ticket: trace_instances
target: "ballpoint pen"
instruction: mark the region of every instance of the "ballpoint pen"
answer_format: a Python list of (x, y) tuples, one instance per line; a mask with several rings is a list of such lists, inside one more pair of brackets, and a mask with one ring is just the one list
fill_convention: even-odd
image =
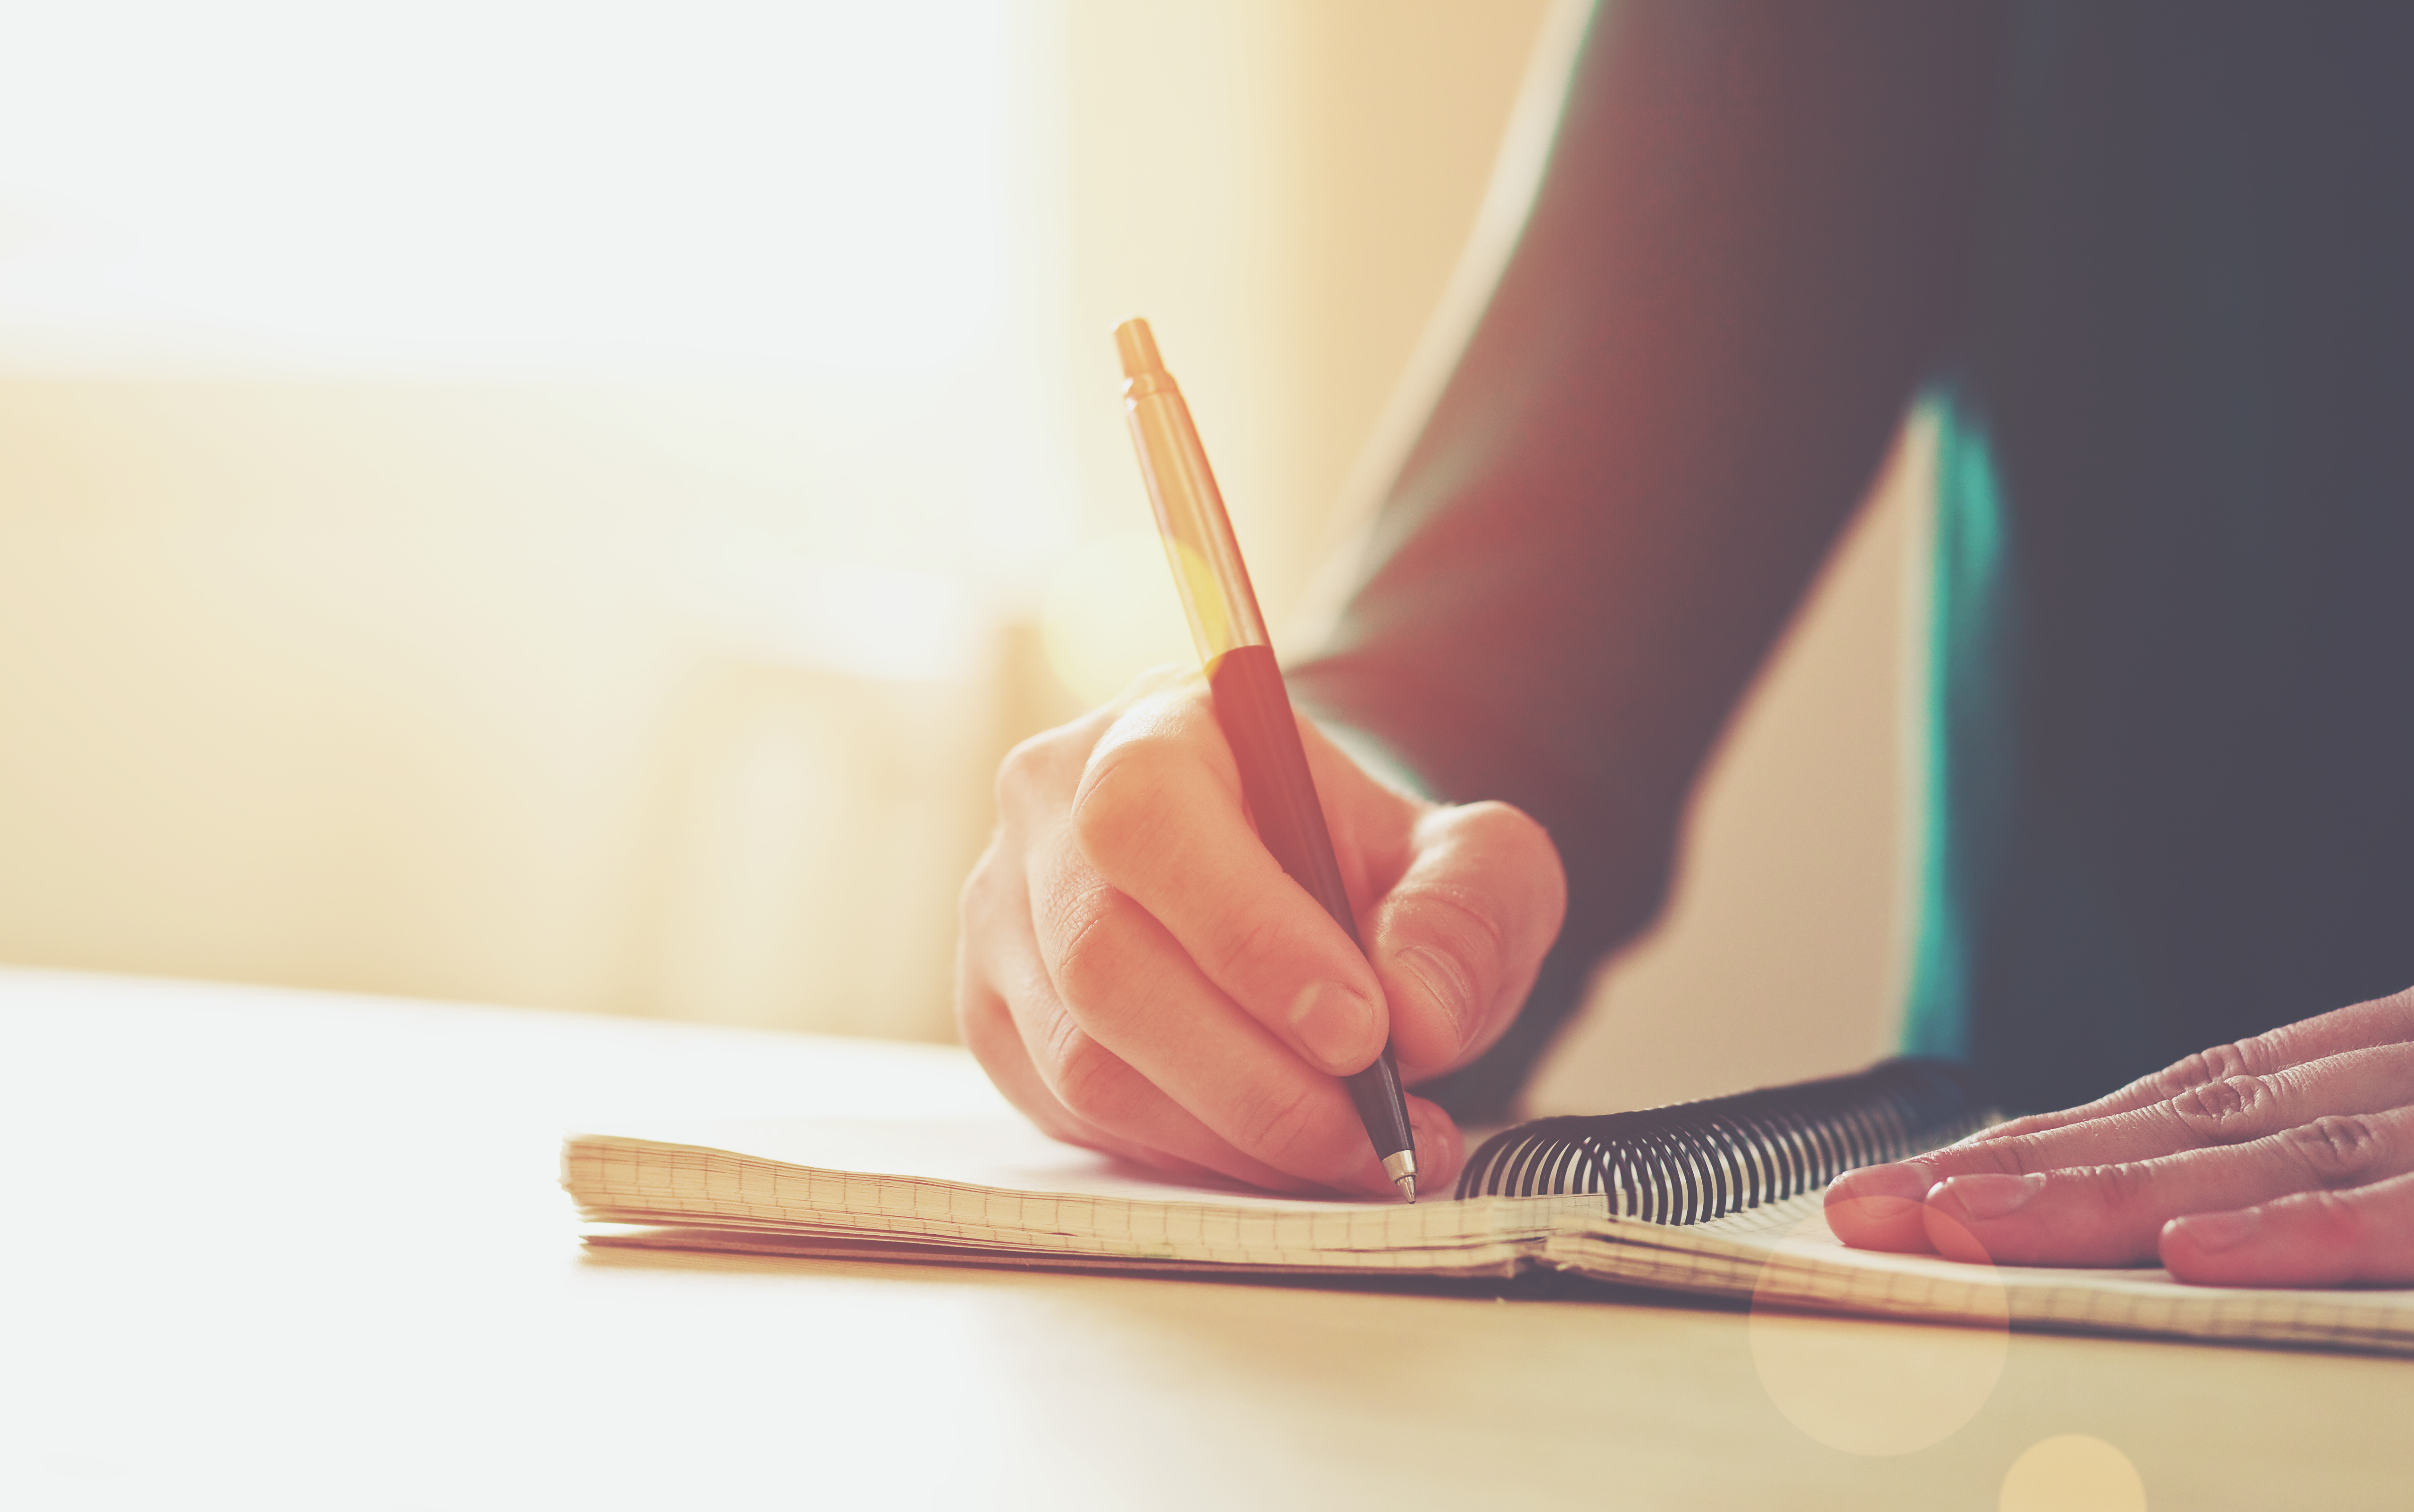
[[(1247, 805), (1262, 844), (1364, 953), (1281, 674), (1216, 483), (1181, 393), (1161, 362), (1147, 321), (1133, 319), (1115, 330), (1128, 424), (1192, 634), (1208, 674), (1216, 719), (1235, 756)], [(1414, 1143), (1393, 1047), (1388, 1041), (1373, 1063), (1343, 1079), (1386, 1174), (1410, 1203), (1416, 1194)]]

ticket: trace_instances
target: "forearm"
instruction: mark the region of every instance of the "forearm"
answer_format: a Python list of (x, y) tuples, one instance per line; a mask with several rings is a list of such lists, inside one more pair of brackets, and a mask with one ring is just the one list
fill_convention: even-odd
[(1502, 1099), (1599, 954), (1647, 924), (1663, 892), (1687, 790), (1721, 728), (1863, 493), (1906, 400), (1947, 348), (1964, 289), (1984, 155), (1992, 14), (1970, 7), (1913, 5), (1747, 7), (1676, 0), (1605, 7), (1579, 64), (1554, 156), (1515, 256), (1379, 518), (1364, 577), (1332, 646), (1293, 678), (1305, 706), (1378, 739), (1440, 799), (1501, 798), (1546, 826), (1569, 871), (1570, 922), (1524, 1023), (1464, 1089), (1470, 1107)]

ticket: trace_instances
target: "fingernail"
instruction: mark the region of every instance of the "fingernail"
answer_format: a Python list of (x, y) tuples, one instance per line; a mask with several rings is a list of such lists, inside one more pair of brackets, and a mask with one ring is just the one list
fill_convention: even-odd
[(1971, 1218), (1983, 1221), (2002, 1218), (2024, 1207), (2047, 1183), (2043, 1172), (2021, 1176), (1984, 1174), (1955, 1177), (1943, 1183), (1945, 1193), (1955, 1199)]
[(1832, 1232), (1845, 1243), (1860, 1248), (1904, 1252), (1924, 1251), (1930, 1247), (1925, 1234), (1923, 1199), (1934, 1181), (1933, 1172), (1922, 1162), (1879, 1164), (1844, 1173), (1830, 1184), (1823, 1205)]
[(1908, 1162), (1874, 1165), (1845, 1172), (1832, 1184), (1831, 1191), (1838, 1199), (1892, 1198), (1915, 1203), (1922, 1200), (1934, 1182), (1934, 1177), (1925, 1163)]
[(1458, 1045), (1467, 1043), (1471, 1016), (1471, 989), (1460, 966), (1442, 953), (1420, 945), (1404, 950), (1397, 958), (1401, 966), (1411, 973), (1448, 1017)]
[(2244, 1241), (2259, 1229), (2261, 1214), (2258, 1208), (2251, 1208), (2191, 1215), (2173, 1220), (2171, 1224), (2178, 1236), (2200, 1252), (2211, 1253), (2229, 1249)]
[(1373, 1004), (1361, 995), (1335, 982), (1318, 982), (1304, 988), (1292, 1005), (1289, 1018), (1296, 1037), (1323, 1068), (1337, 1075), (1357, 1070), (1368, 1063), (1379, 1047), (1370, 1045), (1374, 1015)]

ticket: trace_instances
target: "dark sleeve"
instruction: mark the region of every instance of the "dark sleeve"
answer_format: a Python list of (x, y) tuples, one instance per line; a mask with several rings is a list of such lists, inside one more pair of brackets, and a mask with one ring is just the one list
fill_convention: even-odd
[(1687, 791), (1719, 731), (1869, 484), (1910, 394), (1941, 360), (1960, 311), (1985, 171), (1998, 16), (1951, 0), (1820, 4), (1603, 0), (1583, 47), (1542, 186), (1491, 303), (1378, 520), (1364, 575), (1334, 641), (1291, 678), (1304, 707), (1383, 738), (1445, 799), (1510, 801), (1549, 828), (1570, 876), (1569, 921), (1518, 1023), (1491, 1053), (1426, 1090), (1465, 1118), (1498, 1117), (1601, 956), (1647, 925), (1663, 897)]

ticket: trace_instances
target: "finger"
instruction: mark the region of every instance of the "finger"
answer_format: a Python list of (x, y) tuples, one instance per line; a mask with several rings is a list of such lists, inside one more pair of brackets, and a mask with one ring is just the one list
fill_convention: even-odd
[[(1297, 1190), (1300, 1182), (1243, 1155), (1095, 1044), (1074, 1023), (1057, 996), (1032, 931), (1032, 902), (1016, 852), (1028, 847), (1004, 829), (967, 882), (961, 902), (963, 950), (959, 967), (959, 1021), (966, 1042), (1008, 1099), (1051, 1134), (1185, 1176), (1203, 1171), (1276, 1190)], [(1067, 1082), (1080, 1086), (1080, 1102), (1065, 1097)]]
[(1924, 1162), (1904, 1162), (1865, 1167), (1844, 1173), (1830, 1182), (1824, 1198), (1825, 1216), (1831, 1230), (1845, 1246), (1897, 1253), (1925, 1253), (1931, 1250), (1924, 1212), (1926, 1194), (1937, 1182)]
[(959, 1021), (964, 1042), (1008, 1101), (1044, 1133), (1065, 1142), (1096, 1149), (1185, 1180), (1206, 1181), (1228, 1178), (1225, 1173), (1112, 1134), (1074, 1116), (1048, 1090), (1022, 1044), (1003, 1000), (987, 993), (977, 1004), (960, 1014)]
[[(1170, 949), (1187, 956), (1209, 985), (1312, 1066), (1331, 1075), (1359, 1071), (1378, 1056), (1389, 1030), (1381, 988), (1375, 971), (1344, 931), (1267, 851), (1245, 817), (1236, 766), (1200, 688), (1165, 689), (1134, 704), (1098, 740), (1072, 801), (1072, 836), (1082, 858), (1106, 882), (1163, 925)], [(1073, 948), (1065, 930), (1088, 923), (1082, 914), (1053, 919), (1042, 914), (1041, 945), (1051, 960)], [(1410, 822), (1410, 801), (1390, 794), (1403, 833)]]
[(1303, 1193), (1326, 1183), (1280, 1170), (1236, 1149), (1133, 1066), (1083, 1030), (1053, 995), (1043, 974), (1004, 1000), (1014, 1039), (1030, 1069), (1026, 1079), (1012, 1055), (991, 1052), (1014, 1082), (1007, 1093), (1048, 1132), (1078, 1143), (1107, 1150), (1173, 1174), (1194, 1174), (1198, 1169), (1271, 1191)]
[[(1003, 1001), (991, 995), (960, 1016), (965, 1042), (1009, 1101), (1045, 1133), (1065, 1142), (1097, 1149), (1184, 1180), (1203, 1183), (1232, 1179), (1271, 1191), (1305, 1193), (1308, 1184), (1271, 1172), (1209, 1135), (1200, 1144), (1209, 1156), (1206, 1162), (1187, 1161), (1143, 1141), (1123, 1137), (1073, 1114), (1051, 1093), (1024, 1047)], [(1444, 1192), (1464, 1164), (1464, 1136), (1448, 1115), (1432, 1103), (1411, 1095), (1408, 1100), (1411, 1130), (1427, 1192)], [(1187, 1131), (1197, 1123), (1173, 1108), (1162, 1121)], [(1370, 1147), (1366, 1155), (1373, 1171), (1359, 1187), (1372, 1188), (1380, 1170)], [(1378, 1195), (1389, 1198), (1394, 1194), (1386, 1176)], [(1161, 1128), (1150, 1130), (1151, 1137), (1164, 1138)]]
[(2358, 1186), (2414, 1169), (2414, 1107), (2377, 1114), (2330, 1117), (2245, 1145), (2185, 1152), (2146, 1161), (2022, 1175), (1985, 1174), (1949, 1177), (1928, 1193), (1924, 1212), (1930, 1244), (1949, 1258), (1990, 1258), (2000, 1264), (2122, 1266), (2153, 1260), (2164, 1223), (2185, 1214), (2235, 1209), (2295, 1193)]
[(1093, 1046), (1139, 1075), (1244, 1156), (1277, 1172), (1335, 1189), (1380, 1193), (1391, 1191), (1342, 1082), (1303, 1060), (1213, 985), (1157, 921), (1130, 898), (1096, 879), (1069, 845), (1056, 852), (1057, 874), (1034, 888), (1045, 897), (1036, 938), (1048, 978), (1079, 1035), (1053, 1025), (1040, 1044), (1024, 1035), (1051, 1090), (1079, 1115), (1110, 1129), (1132, 1133), (1130, 1091), (1115, 1077), (1094, 1079)]
[(2094, 1102), (2069, 1109), (2012, 1119), (1974, 1135), (1964, 1144), (1976, 1144), (2026, 1135), (2165, 1102), (2189, 1090), (2237, 1075), (2267, 1075), (2308, 1061), (2377, 1045), (2414, 1043), (2414, 987), (2294, 1023), (2254, 1037), (2198, 1053)]
[(1374, 909), (1367, 941), (1389, 1011), (1390, 1032), (1404, 1078), (1413, 1081), (1453, 1068), (1481, 1053), (1512, 1023), (1561, 925), (1565, 908), (1565, 878), (1556, 849), (1542, 827), (1519, 810), (1497, 802), (1426, 810), (1413, 827), (1408, 866)]
[(1985, 1173), (2019, 1174), (2149, 1159), (2190, 1149), (2239, 1144), (2284, 1132), (2331, 1114), (2377, 1113), (2414, 1102), (2414, 1043), (2350, 1052), (2292, 1066), (2265, 1075), (2241, 1075), (2188, 1090), (2165, 1102), (2029, 1134), (1962, 1143), (1913, 1161), (1847, 1172), (1830, 1188), (1836, 1201), (1854, 1205), (1830, 1215), (1840, 1238), (1865, 1248), (1926, 1249), (1925, 1223), (1916, 1207), (1935, 1183), (1956, 1176)]
[(2346, 1190), (2301, 1193), (2245, 1208), (2182, 1216), (2166, 1224), (2159, 1238), (2159, 1257), (2176, 1278), (2194, 1283), (2240, 1286), (2414, 1285), (2414, 1174)]

